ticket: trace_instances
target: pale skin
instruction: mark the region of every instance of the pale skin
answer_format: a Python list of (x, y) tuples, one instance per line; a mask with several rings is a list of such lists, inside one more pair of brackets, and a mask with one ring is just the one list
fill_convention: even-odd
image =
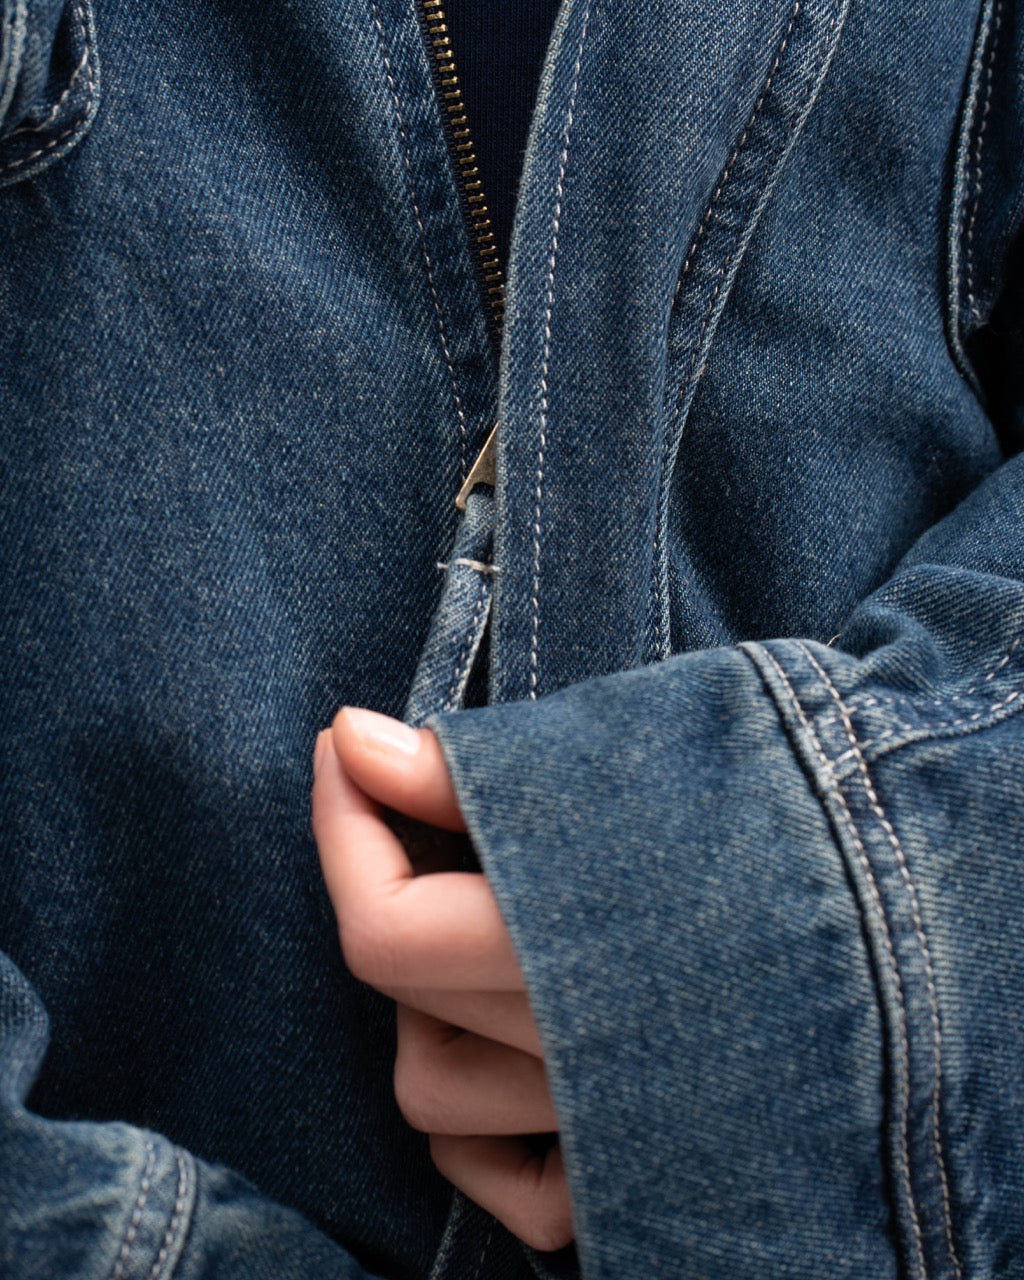
[(545, 1073), (541, 1044), (512, 943), (485, 877), (438, 866), (415, 866), (382, 816), (382, 806), (451, 832), (466, 831), (446, 764), (434, 735), (373, 712), (345, 707), (316, 741), (313, 824), (325, 881), (337, 919), (345, 961), (355, 976), (397, 1002), (398, 1041), (394, 1085), (397, 1103), (409, 1125), (430, 1135), (431, 1156), (442, 1174), (527, 1243), (543, 1251), (562, 1247), (573, 1238), (569, 1194), (558, 1144), (542, 1152), (524, 1136), (557, 1131), (557, 1121)]

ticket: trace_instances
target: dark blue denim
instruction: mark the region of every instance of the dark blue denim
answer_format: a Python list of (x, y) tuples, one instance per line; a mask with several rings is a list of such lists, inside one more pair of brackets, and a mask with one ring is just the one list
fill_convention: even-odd
[[(579, 1264), (584, 1278), (992, 1280), (1024, 1276), (1024, 799), (1024, 563), (1022, 222), (1024, 218), (1024, 9), (1012, 0), (723, 0), (713, 5), (563, 0), (543, 71), (516, 211), (505, 335), (495, 363), (414, 0), (0, 1), (0, 753), (2, 828), (0, 1019), (0, 1273), (15, 1280), (289, 1280), (346, 1277), (517, 1280), (528, 1261), (508, 1235), (449, 1191), (393, 1106), (389, 1007), (345, 973), (308, 829), (309, 755), (315, 731), (345, 701), (430, 721), (442, 738), (477, 852), (513, 933), (543, 1037), (573, 1196)], [(459, 518), (452, 498), (496, 419), (501, 419), (498, 484)], [(458, 711), (484, 654), (490, 706)], [(567, 1256), (528, 1262), (541, 1276), (573, 1271)]]

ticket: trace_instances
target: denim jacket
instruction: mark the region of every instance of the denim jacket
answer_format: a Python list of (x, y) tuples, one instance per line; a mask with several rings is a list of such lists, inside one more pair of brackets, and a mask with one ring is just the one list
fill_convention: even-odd
[[(1, 0), (0, 17), (0, 485), (2, 489), (0, 1007), (0, 1274), (13, 1280), (285, 1280), (366, 1276), (450, 1280), (540, 1276), (970, 1280), (1024, 1276), (1024, 720), (1024, 304), (1024, 7), (1012, 0), (563, 1), (544, 69), (517, 209), (500, 357), (496, 357), (416, 0)], [(315, 731), (344, 702), (406, 715), (439, 733), (479, 858), (512, 932), (543, 1041), (574, 1205), (576, 1253), (530, 1258), (485, 1215), (452, 1194), (394, 1108), (390, 1008), (344, 971), (308, 828), (309, 753)], [(498, 421), (497, 484), (474, 489), (463, 517), (452, 500)]]

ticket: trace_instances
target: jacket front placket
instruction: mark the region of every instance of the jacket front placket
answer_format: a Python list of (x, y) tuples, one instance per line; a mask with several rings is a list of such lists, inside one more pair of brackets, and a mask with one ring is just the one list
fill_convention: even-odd
[[(663, 2), (641, 7), (565, 0), (552, 38), (534, 119), (517, 208), (498, 389), (485, 306), (445, 132), (443, 106), (415, 0), (369, 0), (413, 217), (423, 246), (423, 281), (437, 314), (436, 355), (450, 375), (451, 415), (438, 426), (439, 444), (459, 458), (450, 493), (438, 495), (452, 523), (450, 553), (439, 565), (440, 594), (405, 712), (413, 724), (460, 707), (487, 623), (491, 623), (490, 701), (531, 700), (580, 679), (635, 667), (671, 652), (671, 614), (667, 597), (667, 496), (676, 448), (713, 335), (751, 235), (826, 73), (845, 14), (846, 0), (735, 0), (710, 11)], [(436, 1278), (472, 1274), (486, 1253), (486, 1275), (515, 1275), (522, 1255), (489, 1217), (457, 1196), (435, 1271)], [(497, 484), (475, 487), (460, 515), (453, 504), (497, 419)]]
[(492, 697), (497, 701), (533, 698), (580, 679), (633, 667), (670, 654), (668, 496), (676, 450), (717, 325), (753, 231), (824, 79), (845, 17), (846, 0), (737, 0), (708, 8), (662, 2), (634, 7), (590, 0), (565, 0), (548, 57), (521, 187), (510, 273), (501, 386), (496, 558), (499, 565), (492, 651)]

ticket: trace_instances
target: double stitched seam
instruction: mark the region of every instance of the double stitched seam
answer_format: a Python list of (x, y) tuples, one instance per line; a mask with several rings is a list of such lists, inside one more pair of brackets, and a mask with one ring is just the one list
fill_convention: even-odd
[[(883, 742), (899, 734), (941, 734), (971, 725), (997, 713), (1021, 698), (1023, 692), (1018, 689), (1005, 694), (994, 703), (972, 714), (933, 726), (898, 724), (874, 738), (865, 740), (860, 748), (867, 753)], [(1018, 635), (998, 663), (976, 684), (962, 691), (953, 691), (944, 697), (927, 699), (920, 706), (942, 708), (954, 700), (958, 701), (977, 694), (1007, 666), (1023, 637)], [(848, 702), (847, 709), (850, 714), (860, 714), (871, 708), (892, 708), (897, 705), (894, 700), (875, 696)], [(819, 727), (824, 728), (840, 722), (841, 714), (833, 714), (818, 720)], [(837, 765), (852, 755), (851, 750), (836, 759)]]
[[(970, 715), (935, 726), (911, 725), (898, 724), (873, 738), (866, 739), (860, 746), (865, 754), (873, 753), (885, 742), (904, 734), (911, 741), (958, 736), (957, 730), (983, 727), (980, 722), (991, 718), (1017, 701), (1016, 713), (1024, 709), (1024, 703), (1020, 703), (1021, 691), (1016, 689), (991, 706)], [(837, 758), (836, 763), (841, 764), (852, 758), (855, 754), (852, 748)]]
[(752, 113), (742, 134), (731, 154), (699, 226), (684, 263), (674, 292), (673, 301), (676, 301), (699, 245), (713, 217), (716, 205), (730, 178), (734, 166), (744, 148), (760, 114), (790, 40), (794, 26), (802, 7), (802, 0), (795, 0), (789, 21), (775, 59)]
[[(64, 104), (70, 96), (81, 74), (89, 62), (90, 56), (90, 45), (88, 39), (83, 39), (84, 46), (82, 55), (63, 92), (45, 117), (37, 122), (20, 126), (5, 136), (9, 139), (24, 134), (43, 130), (55, 119)], [(80, 22), (84, 23), (84, 14), (80, 5), (76, 3), (74, 11)]]
[(150, 1141), (144, 1145), (147, 1157), (140, 1183), (139, 1190), (111, 1275), (111, 1280), (121, 1280), (132, 1250), (151, 1187), (151, 1181), (155, 1165), (156, 1155), (155, 1145)]
[[(30, 127), (32, 131), (41, 130), (52, 121), (71, 92), (82, 70), (86, 70), (86, 88), (90, 99), (94, 98), (96, 87), (96, 68), (93, 59), (93, 36), (92, 25), (82, 0), (77, 0), (73, 11), (83, 31), (84, 49), (82, 58), (62, 96), (45, 120), (38, 125)], [(84, 129), (88, 115), (87, 110), (86, 117), (77, 121), (70, 128), (31, 153), (0, 166), (0, 173), (10, 173), (27, 165), (65, 142)], [(19, 129), (7, 136), (12, 137), (23, 131)]]
[(908, 1021), (902, 984), (891, 931), (871, 862), (843, 793), (835, 770), (806, 715), (786, 673), (770, 651), (762, 648), (760, 652), (766, 657), (785, 689), (809, 742), (829, 781), (831, 791), (839, 807), (865, 876), (876, 915), (881, 927), (885, 950), (893, 982), (898, 1010), (898, 1067), (901, 1089), (899, 1116), (899, 1171), (909, 1211), (917, 1256), (916, 1274), (922, 1280), (926, 1279), (922, 1233), (914, 1198), (910, 1174), (909, 1137), (909, 1102), (910, 1086)]
[(975, 297), (974, 260), (974, 233), (983, 187), (983, 146), (986, 127), (991, 108), (995, 61), (1002, 18), (1002, 6), (999, 0), (994, 0), (991, 31), (988, 36), (990, 44), (985, 63), (985, 89), (974, 146), (974, 164), (975, 178), (970, 210), (965, 231), (965, 269), (968, 313), (974, 319), (981, 320)]
[(882, 827), (895, 856), (910, 903), (915, 934), (923, 962), (930, 1010), (933, 1046), (932, 1139), (942, 1192), (944, 1223), (947, 1246), (957, 1278), (962, 1276), (961, 1266), (954, 1246), (949, 1185), (942, 1149), (940, 1124), (941, 1112), (942, 1046), (941, 1026), (933, 964), (921, 913), (919, 897), (901, 844), (893, 826), (884, 813), (856, 738), (849, 713), (831, 679), (806, 645), (800, 643), (798, 647), (816, 671), (836, 704), (848, 739), (857, 761), (864, 791), (872, 810)]
[(453, 677), (442, 711), (454, 711), (459, 691), (468, 674), (473, 659), (478, 628), (488, 601), (490, 593), (486, 578), (481, 578), (478, 587), (479, 596), (469, 628), (460, 647)]
[(400, 139), (410, 201), (418, 231), (430, 291), (436, 315), (441, 345), (450, 380), (452, 393), (459, 425), (460, 478), (464, 480), (467, 473), (467, 451), (468, 429), (440, 301), (435, 281), (433, 264), (427, 245), (425, 225), (416, 199), (408, 138), (402, 114), (400, 100), (386, 41), (386, 37), (375, 0), (370, 0), (371, 7), (388, 84), (392, 99), (394, 120)]
[[(0, 27), (0, 48), (6, 50), (8, 62), (6, 83), (0, 83), (0, 120), (6, 112), (16, 92), (17, 80), (22, 64), (27, 36), (28, 13), (26, 0), (16, 0), (13, 11), (13, 19), (9, 24), (5, 20)], [(5, 13), (9, 12), (5, 4), (4, 9)]]
[(535, 491), (531, 639), (529, 661), (529, 700), (537, 700), (540, 607), (541, 534), (544, 468), (547, 442), (554, 286), (564, 191), (573, 122), (584, 48), (591, 15), (591, 7), (588, 3), (584, 16), (573, 74), (573, 80), (563, 134), (563, 143), (555, 194), (556, 198), (552, 228), (551, 247), (548, 268), (542, 366), (540, 384), (539, 441)]
[(175, 1242), (183, 1216), (188, 1185), (188, 1168), (180, 1152), (175, 1152), (178, 1169), (178, 1181), (177, 1194), (172, 1216), (156, 1259), (146, 1280), (157, 1280), (160, 1272)]
[[(695, 342), (692, 357), (678, 394), (673, 414), (666, 433), (662, 454), (655, 541), (655, 568), (654, 585), (659, 643), (661, 638), (660, 621), (663, 608), (661, 551), (663, 524), (667, 517), (670, 465), (677, 428), (688, 391), (698, 371), (704, 339), (716, 313), (716, 306), (736, 253), (763, 187), (757, 185), (747, 209), (738, 223), (733, 242), (718, 271), (716, 283)], [(803, 8), (803, 0), (795, 0), (780, 45), (750, 116), (728, 160), (697, 229), (676, 284), (673, 300), (675, 304), (702, 241), (714, 219), (718, 204), (734, 173), (737, 164), (760, 118)], [(835, 28), (841, 4), (834, 11), (823, 41), (826, 59), (831, 35)], [(802, 110), (814, 93), (820, 68), (820, 63), (815, 69)]]

